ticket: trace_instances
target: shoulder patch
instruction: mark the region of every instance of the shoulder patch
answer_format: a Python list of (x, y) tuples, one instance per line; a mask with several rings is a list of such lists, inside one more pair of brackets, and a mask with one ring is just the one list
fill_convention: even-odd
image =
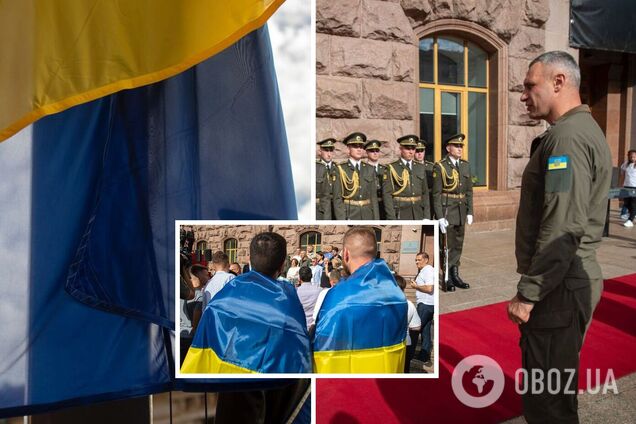
[(567, 155), (562, 155), (564, 156), (550, 156), (548, 159), (548, 168), (547, 166), (548, 171), (564, 169), (567, 169), (568, 167), (569, 160)]

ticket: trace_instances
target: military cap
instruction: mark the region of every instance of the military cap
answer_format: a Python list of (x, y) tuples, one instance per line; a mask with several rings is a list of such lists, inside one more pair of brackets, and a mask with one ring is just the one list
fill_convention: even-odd
[(376, 150), (374, 151), (379, 151), (382, 143), (378, 140), (369, 140), (365, 145), (365, 150), (367, 151)]
[(423, 151), (427, 148), (426, 147), (425, 143), (421, 140), (420, 139), (417, 143), (416, 147), (416, 151)]
[(466, 137), (463, 133), (459, 133), (450, 137), (446, 140), (445, 144), (453, 144), (460, 145), (464, 146)]
[(359, 144), (364, 145), (366, 141), (366, 135), (360, 132), (355, 132), (350, 134), (343, 139), (343, 143), (348, 146), (350, 145)]
[(333, 138), (327, 138), (316, 143), (320, 146), (320, 148), (326, 149), (329, 148), (333, 149), (335, 146), (335, 142), (337, 141)]
[(406, 135), (397, 139), (397, 142), (402, 146), (417, 146), (417, 142), (419, 141), (419, 137), (416, 135)]

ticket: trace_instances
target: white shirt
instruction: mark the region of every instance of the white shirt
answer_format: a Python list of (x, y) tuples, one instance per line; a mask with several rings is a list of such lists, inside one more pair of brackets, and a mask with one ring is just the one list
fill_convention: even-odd
[(204, 311), (209, 301), (230, 281), (236, 276), (228, 272), (222, 271), (217, 271), (212, 278), (206, 285), (204, 294), (203, 305), (203, 309)]
[[(427, 285), (434, 286), (435, 276), (435, 272), (434, 268), (430, 265), (426, 265), (420, 271), (417, 276), (415, 281), (418, 286), (422, 286)], [(434, 305), (434, 298), (433, 294), (424, 293), (418, 290), (416, 292), (416, 299), (418, 304), (421, 303), (427, 305)]]
[(330, 289), (331, 288), (323, 288), (321, 292), (320, 292), (316, 301), (316, 302), (312, 316), (314, 322), (316, 322), (317, 317), (323, 302), (327, 293)]
[(318, 297), (321, 292), (320, 288), (310, 283), (304, 282), (297, 289), (297, 294), (300, 301), (303, 307), (305, 315), (307, 328), (309, 328), (314, 322), (313, 318), (313, 314)]
[(412, 169), (412, 161), (408, 161), (403, 158), (401, 158), (401, 160), (404, 166), (409, 167), (407, 168)]
[(452, 164), (455, 166), (457, 166), (459, 160), (454, 158), (451, 156), (449, 156), (449, 160), (450, 159)]
[(323, 267), (320, 265), (314, 265), (316, 266), (311, 266), (310, 268), (312, 272), (312, 276), (311, 283), (315, 285), (320, 285), (322, 275), (323, 271)]
[(408, 326), (407, 330), (406, 335), (407, 346), (412, 344), (410, 337), (409, 330), (414, 329), (421, 327), (421, 320), (418, 314), (415, 306), (412, 301), (407, 299), (407, 303), (408, 307), (407, 310), (407, 316)]
[(625, 174), (624, 184), (622, 185), (625, 187), (636, 187), (636, 165), (632, 163), (628, 164), (627, 161), (622, 164), (621, 169)]
[(350, 158), (349, 161), (354, 167), (354, 168), (361, 169), (361, 160), (357, 160), (357, 161)]

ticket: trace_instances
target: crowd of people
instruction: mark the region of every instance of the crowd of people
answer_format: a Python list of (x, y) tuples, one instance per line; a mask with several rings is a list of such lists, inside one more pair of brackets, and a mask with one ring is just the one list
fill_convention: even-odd
[[(383, 259), (377, 259), (377, 247), (374, 230), (364, 227), (353, 227), (344, 235), (342, 256), (338, 247), (324, 245), (322, 251), (313, 252), (313, 245), (289, 255), (279, 253), (286, 251), (286, 241), (277, 233), (262, 233), (255, 236), (250, 244), (250, 262), (242, 274), (240, 264), (231, 264), (226, 254), (220, 251), (213, 254), (209, 269), (202, 265), (182, 265), (181, 370), (185, 373), (255, 372), (394, 373), (409, 372), (420, 334), (422, 338), (418, 369), (432, 373), (431, 353), (432, 349), (431, 327), (434, 307), (434, 273), (427, 254), (422, 251), (416, 258), (419, 274), (408, 285), (416, 290), (417, 308), (402, 292), (408, 286), (404, 277), (392, 274)], [(363, 349), (386, 348), (374, 359), (360, 353)], [(276, 320), (283, 320), (282, 331), (276, 330)], [(374, 334), (373, 328), (384, 328), (384, 334)], [(268, 244), (259, 255), (258, 244)]]

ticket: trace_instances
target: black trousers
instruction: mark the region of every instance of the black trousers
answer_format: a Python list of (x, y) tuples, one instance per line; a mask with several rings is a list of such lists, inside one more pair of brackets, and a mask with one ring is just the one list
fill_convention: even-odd
[(248, 424), (271, 424), (285, 423), (295, 411), (310, 387), (310, 379), (299, 379), (282, 388), (263, 390), (232, 392), (219, 392), (215, 420), (215, 424), (243, 423)]
[[(578, 385), (579, 355), (594, 310), (599, 301), (602, 288), (602, 279), (567, 279), (534, 306), (528, 323), (520, 325), (521, 336), (520, 343), (522, 355), (522, 366), (526, 372), (527, 380), (526, 392), (522, 396), (524, 415), (528, 423), (578, 423), (578, 403), (577, 399)], [(533, 392), (532, 388), (542, 386), (544, 389)]]

